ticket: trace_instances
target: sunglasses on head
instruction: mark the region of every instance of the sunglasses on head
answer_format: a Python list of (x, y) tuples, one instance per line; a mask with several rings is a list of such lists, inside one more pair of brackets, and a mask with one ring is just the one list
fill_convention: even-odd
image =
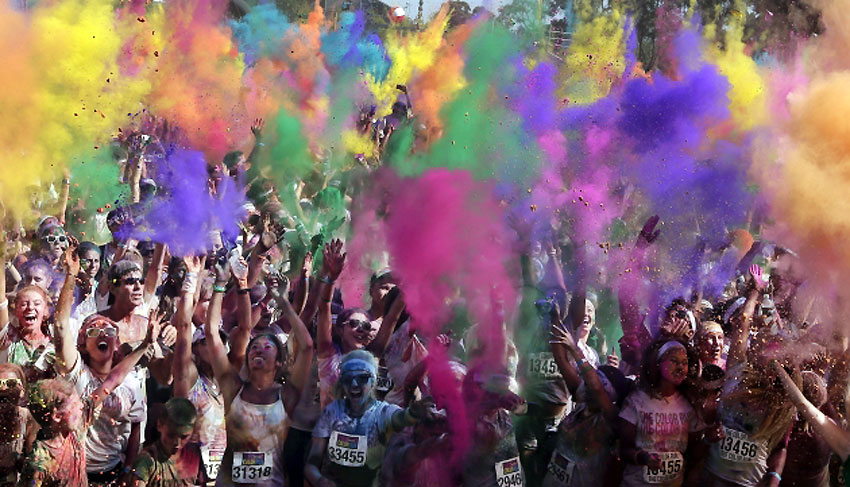
[(8, 389), (21, 387), (22, 383), (21, 379), (17, 378), (9, 378), (5, 379), (0, 379), (0, 389)]
[(68, 240), (66, 236), (64, 235), (52, 235), (52, 234), (45, 237), (44, 236), (44, 240), (49, 243), (52, 244), (58, 241), (60, 243), (66, 243)]
[(363, 320), (348, 320), (346, 323), (353, 329), (361, 329), (368, 332), (372, 330), (372, 326), (371, 322)]
[(145, 281), (144, 278), (134, 277), (128, 277), (130, 278), (125, 278), (120, 281), (124, 285), (131, 286), (137, 284), (144, 285)]
[(95, 327), (86, 329), (86, 336), (90, 338), (94, 338), (102, 335), (108, 337), (113, 338), (117, 336), (117, 331), (114, 327), (100, 328), (93, 328)]

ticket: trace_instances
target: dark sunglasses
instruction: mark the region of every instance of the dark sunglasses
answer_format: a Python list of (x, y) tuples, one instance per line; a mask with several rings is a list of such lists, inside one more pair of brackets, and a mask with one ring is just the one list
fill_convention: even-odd
[(353, 330), (361, 329), (367, 332), (372, 331), (372, 326), (371, 322), (363, 320), (349, 320), (346, 322)]
[(360, 385), (366, 384), (373, 379), (372, 375), (368, 373), (361, 373), (359, 374), (343, 375), (340, 379), (344, 385), (352, 386), (355, 382)]
[(9, 378), (5, 379), (0, 379), (0, 389), (7, 389), (18, 388), (22, 386), (22, 381), (18, 378)]
[(145, 281), (144, 278), (132, 277), (128, 278), (125, 278), (120, 282), (124, 285), (131, 286), (137, 284), (144, 285)]

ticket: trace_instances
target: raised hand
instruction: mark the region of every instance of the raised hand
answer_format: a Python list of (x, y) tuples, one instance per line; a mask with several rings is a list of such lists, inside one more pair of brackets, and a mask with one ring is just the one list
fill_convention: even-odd
[(239, 257), (231, 266), (230, 264), (230, 270), (234, 278), (239, 282), (247, 281), (248, 273), (249, 270), (247, 261), (243, 257)]
[(215, 280), (216, 284), (221, 285), (226, 285), (230, 278), (231, 274), (229, 259), (226, 259), (222, 261), (216, 260), (213, 266), (216, 278)]
[(203, 257), (197, 256), (186, 256), (182, 258), (186, 268), (187, 272), (195, 273), (199, 273), (203, 267), (204, 263)]
[(149, 315), (149, 320), (147, 333), (144, 342), (149, 345), (153, 343), (159, 336), (162, 328), (161, 321), (164, 316), (164, 311), (151, 311)]
[(565, 346), (570, 351), (576, 350), (577, 346), (574, 339), (569, 331), (564, 328), (560, 323), (553, 323), (550, 327), (550, 337), (549, 344)]
[(325, 245), (323, 252), (323, 271), (331, 281), (335, 281), (341, 273), (344, 267), (347, 254), (342, 252), (343, 244), (339, 239), (335, 239)]
[(261, 134), (265, 126), (265, 121), (261, 118), (256, 118), (251, 126), (251, 131), (257, 139)]
[(647, 219), (637, 238), (635, 245), (638, 248), (645, 248), (652, 244), (656, 240), (660, 233), (660, 230), (654, 230), (660, 219), (658, 215), (653, 215)]
[(767, 285), (767, 281), (763, 278), (763, 272), (760, 266), (754, 264), (749, 267), (749, 274), (752, 280), (754, 286), (756, 290), (761, 291), (765, 289)]
[(312, 271), (313, 261), (313, 257), (312, 253), (308, 251), (305, 256), (302, 263), (301, 272), (301, 276), (304, 277), (309, 276)]
[(77, 253), (78, 241), (69, 235), (69, 244), (64, 252), (63, 265), (68, 276), (72, 276), (75, 278), (80, 272), (80, 260)]

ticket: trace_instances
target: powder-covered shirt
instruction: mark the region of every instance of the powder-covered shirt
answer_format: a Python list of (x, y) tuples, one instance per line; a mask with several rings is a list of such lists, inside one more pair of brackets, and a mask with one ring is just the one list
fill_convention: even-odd
[[(133, 474), (140, 480), (144, 482), (146, 487), (189, 487), (194, 485), (195, 476), (188, 473), (162, 451), (158, 441), (141, 452), (134, 462), (132, 469)], [(195, 473), (197, 473), (197, 463), (195, 463)]]
[[(95, 473), (111, 470), (124, 460), (133, 423), (140, 423), (146, 418), (146, 400), (137, 374), (128, 374), (124, 381), (107, 396), (96, 413), (93, 422), (87, 431), (85, 444), (87, 471)], [(103, 380), (94, 375), (91, 370), (83, 361), (78, 353), (74, 367), (65, 377), (74, 387), (80, 397), (90, 397), (93, 392), (102, 385)]]
[(344, 400), (335, 400), (323, 412), (313, 431), (313, 438), (328, 438), (329, 442), (322, 468), (322, 474), (334, 481), (339, 485), (354, 486), (366, 486), (371, 485), (378, 473), (391, 429), (391, 421), (394, 414), (403, 409), (387, 402), (375, 400), (360, 417), (350, 417)]
[(188, 399), (195, 407), (197, 414), (195, 426), (190, 442), (199, 445), (200, 450), (208, 478), (216, 478), (227, 444), (227, 440), (225, 424), (225, 412), (222, 395), (214, 379), (198, 374), (198, 378), (188, 394)]
[(320, 401), (322, 408), (328, 407), (334, 399), (333, 388), (339, 377), (341, 360), (343, 355), (340, 351), (335, 350), (334, 354), (327, 357), (318, 359), (318, 369), (319, 385)]
[[(636, 426), (636, 447), (647, 452), (661, 454), (665, 472), (650, 472), (646, 466), (627, 464), (622, 484), (625, 487), (642, 486), (650, 483), (667, 487), (680, 487), (684, 479), (684, 465), (683, 454), (687, 450), (689, 434), (702, 430), (704, 426), (694, 409), (684, 396), (678, 392), (668, 397), (653, 397), (641, 389), (632, 392), (626, 399), (619, 417)], [(647, 480), (647, 478), (662, 480), (657, 482)]]
[(616, 434), (601, 412), (587, 414), (586, 406), (579, 406), (579, 408), (561, 422), (558, 428), (558, 436), (556, 445), (549, 462), (542, 487), (596, 487), (604, 479), (612, 458), (616, 456)]

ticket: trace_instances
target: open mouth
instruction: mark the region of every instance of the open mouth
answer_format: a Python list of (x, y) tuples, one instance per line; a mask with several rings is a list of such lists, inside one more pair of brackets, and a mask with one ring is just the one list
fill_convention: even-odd
[(349, 395), (351, 399), (359, 399), (363, 396), (363, 392), (362, 388), (358, 386), (359, 387), (353, 387), (349, 389)]
[(105, 352), (109, 349), (109, 344), (106, 340), (102, 340), (97, 343), (97, 347), (101, 352)]
[(32, 324), (36, 322), (38, 318), (38, 314), (35, 312), (28, 312), (22, 317), (24, 318), (24, 322), (28, 324)]

